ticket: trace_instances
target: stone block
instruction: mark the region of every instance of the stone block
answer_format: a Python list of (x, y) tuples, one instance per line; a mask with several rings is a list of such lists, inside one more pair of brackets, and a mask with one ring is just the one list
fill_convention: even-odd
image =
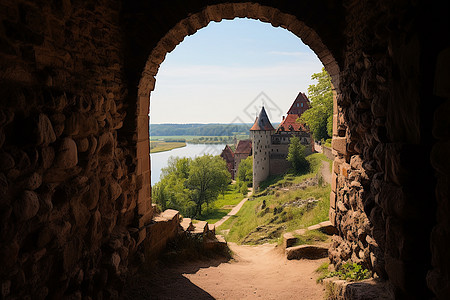
[(150, 171), (150, 157), (148, 154), (147, 156), (141, 157), (137, 159), (137, 167), (136, 174), (139, 175)]
[(311, 230), (318, 230), (321, 226), (318, 224), (310, 226), (306, 229)]
[(336, 193), (332, 191), (330, 193), (330, 208), (335, 208), (336, 206)]
[(288, 260), (297, 259), (318, 259), (328, 257), (328, 249), (323, 247), (312, 245), (299, 245), (301, 246), (290, 247), (285, 250), (286, 256)]
[(150, 211), (146, 213), (146, 214), (139, 218), (139, 228), (140, 228), (144, 227), (150, 223), (153, 217), (153, 211)]
[(319, 230), (324, 233), (328, 235), (331, 235), (338, 234), (338, 232), (335, 226), (328, 220), (320, 223), (318, 224), (321, 226)]
[(138, 238), (136, 242), (136, 246), (140, 245), (145, 239), (147, 234), (146, 228), (145, 227), (141, 229), (140, 229), (138, 233)]
[(137, 137), (138, 141), (148, 141), (149, 137), (149, 119), (148, 115), (143, 115), (145, 116), (138, 116), (137, 125)]
[(215, 234), (215, 225), (213, 224), (208, 224), (208, 231), (213, 234)]
[(180, 225), (183, 229), (185, 231), (190, 231), (194, 230), (194, 226), (193, 226), (191, 218), (183, 218), (182, 223), (181, 221)]
[(205, 221), (200, 221), (194, 224), (194, 233), (198, 234), (201, 233), (203, 234), (207, 232), (208, 228), (208, 223)]
[(346, 151), (347, 147), (347, 141), (346, 137), (333, 137), (332, 142), (332, 148), (335, 150), (340, 154), (344, 155), (348, 152)]
[(55, 160), (54, 165), (57, 168), (64, 169), (68, 169), (73, 167), (77, 165), (78, 163), (78, 158), (77, 147), (75, 141), (70, 138), (64, 138), (61, 143), (57, 151)]
[(337, 137), (338, 135), (338, 117), (337, 113), (335, 114), (333, 114), (333, 122), (332, 133), (333, 137)]
[(169, 221), (173, 221), (174, 220), (179, 221), (179, 211), (171, 209), (168, 209), (161, 213), (161, 217), (162, 217)]
[(334, 209), (330, 207), (329, 214), (329, 219), (332, 225), (335, 226), (336, 226), (336, 213), (335, 209)]
[(294, 231), (294, 233), (300, 235), (304, 235), (307, 231), (307, 229), (298, 229)]
[(290, 232), (288, 232), (283, 234), (283, 246), (285, 249), (291, 247), (297, 242), (297, 238)]
[(336, 173), (333, 172), (331, 178), (331, 190), (334, 192), (338, 191), (337, 190), (337, 177)]
[(149, 144), (148, 135), (147, 138), (148, 139), (137, 142), (136, 147), (136, 157), (139, 158), (147, 156), (149, 156), (150, 152), (150, 148)]
[(350, 170), (351, 168), (349, 164), (345, 163), (341, 165), (340, 170), (340, 175), (346, 178), (350, 177), (349, 176)]

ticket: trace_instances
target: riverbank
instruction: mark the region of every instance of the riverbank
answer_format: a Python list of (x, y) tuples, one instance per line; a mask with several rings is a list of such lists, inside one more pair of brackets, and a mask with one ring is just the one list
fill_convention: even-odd
[(181, 148), (186, 146), (186, 142), (175, 142), (155, 141), (150, 141), (150, 153), (155, 153), (167, 151), (178, 148)]

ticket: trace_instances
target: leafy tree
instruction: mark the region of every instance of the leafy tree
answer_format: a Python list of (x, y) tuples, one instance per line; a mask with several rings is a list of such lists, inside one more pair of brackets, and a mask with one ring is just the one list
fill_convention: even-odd
[(186, 185), (192, 193), (191, 198), (196, 204), (195, 216), (200, 215), (202, 206), (204, 203), (208, 206), (211, 201), (216, 200), (220, 192), (230, 181), (230, 175), (227, 170), (225, 161), (218, 156), (205, 155), (200, 157), (195, 158), (190, 165), (190, 169), (188, 178), (186, 181)]
[(304, 152), (305, 152), (305, 146), (301, 145), (299, 137), (294, 136), (290, 138), (290, 143), (288, 151), (288, 155), (287, 159), (291, 164), (295, 173), (305, 173), (310, 170), (309, 169), (310, 167), (308, 161), (306, 160)]
[(253, 175), (253, 161), (252, 156), (248, 156), (248, 157), (240, 162), (238, 168), (238, 174), (237, 179), (242, 182), (246, 183), (247, 187), (252, 185)]
[(322, 73), (316, 73), (311, 76), (312, 79), (318, 81), (318, 83), (308, 87), (308, 93), (311, 104), (311, 108), (305, 111), (300, 118), (300, 122), (306, 123), (310, 129), (315, 140), (326, 140), (332, 136), (333, 108), (333, 97), (331, 83), (331, 78), (323, 67)]

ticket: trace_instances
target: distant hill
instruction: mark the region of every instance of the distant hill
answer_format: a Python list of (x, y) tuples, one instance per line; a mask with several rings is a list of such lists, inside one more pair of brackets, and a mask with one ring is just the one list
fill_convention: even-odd
[(248, 135), (252, 124), (244, 124), (239, 124), (150, 124), (150, 135), (153, 136), (225, 136), (244, 135)]

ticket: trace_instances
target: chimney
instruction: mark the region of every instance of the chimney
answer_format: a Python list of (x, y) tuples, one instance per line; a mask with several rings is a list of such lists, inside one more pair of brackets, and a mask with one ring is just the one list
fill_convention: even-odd
[(282, 120), (284, 121), (285, 120), (285, 116), (282, 116)]

